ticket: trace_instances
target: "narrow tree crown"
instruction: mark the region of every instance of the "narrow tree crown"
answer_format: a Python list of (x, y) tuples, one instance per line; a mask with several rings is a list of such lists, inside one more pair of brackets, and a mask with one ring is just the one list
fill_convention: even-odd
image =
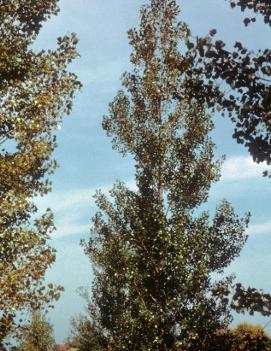
[[(132, 71), (124, 74), (122, 79), (124, 90), (119, 92), (109, 107), (109, 114), (103, 119), (103, 127), (113, 141), (113, 147), (125, 155), (129, 153), (134, 157), (136, 170), (135, 177), (137, 191), (132, 191), (122, 183), (117, 183), (110, 193), (112, 202), (99, 192), (95, 197), (100, 210), (94, 218), (93, 234), (85, 250), (94, 264), (95, 279), (93, 287), (93, 303), (89, 305), (97, 342), (101, 350), (175, 350), (179, 347), (189, 350), (196, 346), (198, 350), (205, 349), (216, 331), (228, 325), (231, 320), (228, 295), (231, 289), (232, 276), (215, 281), (213, 273), (221, 273), (239, 253), (246, 240), (245, 229), (249, 218), (239, 219), (228, 202), (224, 201), (218, 206), (212, 222), (207, 211), (197, 216), (195, 211), (207, 198), (211, 184), (219, 178), (220, 163), (213, 160), (214, 144), (208, 136), (213, 127), (211, 116), (207, 114), (205, 104), (185, 93), (183, 83), (188, 77), (182, 49), (189, 35), (189, 30), (185, 24), (178, 22), (179, 8), (174, 0), (151, 0), (147, 6), (142, 7), (139, 30), (131, 29), (128, 33), (133, 50), (131, 57)], [(183, 73), (176, 68), (175, 61), (183, 62)], [(174, 99), (181, 94), (182, 99)], [(196, 76), (190, 78), (198, 80)]]

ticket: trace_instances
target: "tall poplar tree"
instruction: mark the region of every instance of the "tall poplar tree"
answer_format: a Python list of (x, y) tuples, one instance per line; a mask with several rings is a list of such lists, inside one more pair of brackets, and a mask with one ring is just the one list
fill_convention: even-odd
[(74, 34), (59, 39), (56, 50), (34, 50), (33, 46), (42, 25), (50, 16), (58, 12), (57, 0), (0, 0), (0, 143), (1, 147), (0, 154), (0, 344), (10, 329), (15, 323), (16, 312), (30, 308), (35, 309), (44, 303), (48, 303), (59, 296), (59, 291), (51, 284), (47, 287), (43, 282), (46, 270), (54, 261), (55, 253), (48, 243), (49, 236), (54, 227), (52, 214), (49, 210), (39, 218), (35, 215), (37, 208), (33, 203), (33, 198), (47, 193), (50, 189), (48, 175), (52, 173), (57, 164), (52, 157), (52, 153), (56, 146), (56, 130), (60, 126), (63, 114), (71, 111), (73, 96), (80, 86), (76, 76), (68, 71), (68, 64), (78, 57), (76, 50), (77, 39)]
[[(208, 136), (213, 127), (211, 117), (206, 111), (206, 104), (191, 96), (191, 91), (186, 92), (183, 82), (188, 80), (186, 57), (182, 55), (182, 46), (188, 40), (190, 33), (186, 24), (178, 22), (179, 8), (174, 0), (150, 0), (148, 5), (142, 7), (140, 28), (129, 30), (129, 40), (133, 50), (131, 57), (132, 71), (123, 75), (123, 88), (110, 104), (108, 116), (104, 117), (103, 127), (113, 141), (113, 147), (124, 155), (131, 154), (135, 162), (135, 178), (137, 190), (132, 192), (123, 182), (116, 183), (110, 193), (110, 199), (100, 192), (96, 193), (96, 202), (100, 210), (95, 216), (91, 239), (84, 247), (94, 266), (93, 300), (88, 306), (91, 318), (91, 326), (94, 350), (128, 351), (207, 350), (217, 331), (229, 325), (231, 320), (230, 305), (230, 295), (233, 285), (233, 276), (218, 277), (240, 252), (246, 240), (245, 229), (248, 223), (248, 215), (241, 219), (236, 216), (230, 204), (225, 200), (217, 207), (212, 220), (207, 212), (199, 213), (199, 206), (206, 202), (211, 184), (219, 179), (220, 162), (213, 161), (214, 144)], [(195, 75), (191, 79), (196, 83), (197, 79)], [(238, 301), (238, 294), (233, 298)]]

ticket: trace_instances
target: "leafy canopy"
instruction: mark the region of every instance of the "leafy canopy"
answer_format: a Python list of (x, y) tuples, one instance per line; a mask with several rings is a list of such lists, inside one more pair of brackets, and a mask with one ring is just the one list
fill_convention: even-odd
[(61, 124), (62, 115), (71, 111), (73, 96), (80, 86), (76, 76), (68, 71), (68, 64), (78, 57), (76, 50), (77, 39), (75, 33), (58, 39), (58, 45), (56, 50), (33, 51), (33, 44), (43, 23), (52, 15), (58, 14), (57, 0), (0, 0), (0, 143), (1, 147), (0, 154), (0, 341), (3, 339), (13, 324), (16, 312), (29, 308), (34, 309), (59, 297), (59, 289), (50, 284), (47, 288), (42, 283), (46, 269), (54, 262), (55, 252), (48, 244), (49, 235), (54, 228), (52, 213), (48, 210), (40, 217), (34, 216), (38, 209), (33, 202), (33, 197), (45, 195), (51, 189), (48, 177), (57, 165), (51, 154), (56, 146), (56, 130)]

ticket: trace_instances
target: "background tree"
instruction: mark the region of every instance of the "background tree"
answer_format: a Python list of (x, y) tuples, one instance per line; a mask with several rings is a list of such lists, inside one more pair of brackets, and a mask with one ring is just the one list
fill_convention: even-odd
[(70, 345), (71, 345), (75, 348), (80, 351), (98, 350), (102, 343), (104, 348), (106, 348), (107, 342), (106, 338), (102, 336), (100, 332), (94, 327), (93, 323), (89, 320), (87, 316), (80, 315), (76, 318), (73, 318), (71, 322), (72, 332), (71, 336), (68, 341)]
[(18, 348), (18, 351), (48, 351), (50, 347), (54, 344), (53, 329), (52, 325), (47, 321), (44, 315), (40, 312), (37, 311), (32, 314), (31, 322), (23, 327), (23, 332), (22, 339)]
[[(207, 212), (196, 215), (197, 208), (207, 200), (211, 183), (219, 179), (220, 163), (213, 161), (213, 144), (208, 135), (213, 127), (210, 115), (206, 113), (206, 99), (199, 99), (197, 92), (192, 96), (193, 91), (188, 84), (191, 79), (195, 86), (199, 77), (190, 76), (190, 66), (185, 64), (185, 56), (179, 51), (183, 43), (188, 43), (190, 32), (186, 24), (178, 22), (179, 8), (174, 0), (151, 0), (141, 11), (141, 21), (139, 30), (133, 29), (129, 31), (129, 39), (134, 51), (131, 56), (132, 72), (123, 74), (123, 85), (126, 91), (120, 91), (109, 106), (109, 115), (104, 118), (103, 127), (113, 140), (113, 147), (124, 155), (131, 154), (135, 160), (137, 192), (130, 190), (122, 183), (117, 183), (111, 191), (111, 201), (98, 191), (95, 201), (100, 209), (94, 218), (94, 225), (91, 238), (85, 249), (94, 265), (93, 301), (89, 305), (91, 335), (96, 337), (96, 350), (175, 350), (179, 348), (187, 350), (208, 350), (216, 332), (226, 327), (231, 320), (230, 307), (240, 303), (238, 292), (234, 295), (232, 306), (229, 296), (232, 289), (233, 278), (229, 276), (213, 281), (213, 273), (221, 273), (239, 253), (246, 240), (245, 230), (249, 216), (239, 219), (228, 202), (224, 201), (218, 206), (212, 222)], [(182, 63), (182, 75), (179, 67), (176, 62)], [(250, 308), (250, 304), (241, 307)]]
[(33, 44), (43, 23), (52, 15), (58, 13), (57, 0), (0, 0), (0, 7), (0, 142), (1, 146), (0, 157), (0, 343), (13, 325), (16, 312), (29, 308), (34, 309), (57, 298), (60, 291), (51, 284), (46, 288), (42, 283), (46, 269), (51, 265), (55, 257), (55, 252), (48, 244), (49, 235), (54, 228), (52, 214), (49, 210), (39, 218), (33, 216), (37, 210), (33, 202), (33, 197), (45, 195), (50, 189), (50, 183), (46, 177), (54, 171), (56, 163), (52, 158), (52, 153), (56, 145), (55, 131), (60, 124), (62, 115), (71, 111), (73, 96), (80, 86), (75, 75), (67, 71), (68, 64), (78, 57), (76, 50), (77, 39), (74, 34), (58, 39), (58, 46), (56, 50), (38, 51), (33, 50)]

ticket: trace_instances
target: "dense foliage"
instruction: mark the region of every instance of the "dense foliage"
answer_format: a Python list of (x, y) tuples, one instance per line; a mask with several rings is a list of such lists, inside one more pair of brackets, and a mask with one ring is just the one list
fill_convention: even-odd
[(52, 214), (49, 210), (39, 218), (33, 216), (37, 210), (33, 202), (33, 198), (47, 193), (50, 189), (50, 183), (46, 177), (56, 168), (56, 163), (51, 157), (56, 144), (55, 132), (61, 122), (62, 114), (71, 112), (73, 96), (80, 86), (75, 75), (67, 71), (67, 65), (78, 56), (76, 49), (77, 39), (74, 34), (58, 39), (58, 46), (56, 50), (38, 51), (33, 50), (33, 44), (43, 23), (52, 15), (58, 13), (57, 0), (0, 0), (0, 33), (1, 37), (0, 48), (0, 165), (0, 343), (14, 324), (15, 313), (29, 307), (34, 309), (57, 298), (60, 290), (52, 286), (45, 287), (42, 282), (46, 270), (54, 260), (55, 252), (48, 244), (49, 235), (54, 228)]
[[(241, 219), (236, 216), (230, 204), (225, 200), (218, 206), (212, 220), (207, 212), (200, 214), (197, 210), (207, 199), (211, 184), (219, 179), (220, 164), (212, 159), (214, 146), (208, 135), (213, 126), (210, 115), (206, 111), (206, 97), (200, 99), (196, 86), (205, 83), (198, 74), (191, 75), (194, 57), (188, 58), (194, 51), (190, 42), (190, 31), (186, 24), (178, 22), (179, 8), (174, 0), (151, 0), (141, 11), (141, 21), (139, 30), (133, 29), (129, 31), (129, 39), (133, 49), (131, 57), (132, 71), (123, 75), (123, 86), (125, 90), (119, 92), (109, 107), (109, 114), (104, 118), (103, 127), (113, 140), (113, 147), (124, 155), (131, 154), (135, 161), (137, 191), (132, 191), (119, 181), (110, 192), (111, 200), (100, 192), (96, 193), (96, 202), (100, 210), (94, 218), (94, 225), (89, 243), (84, 247), (93, 263), (95, 276), (92, 302), (88, 306), (90, 315), (89, 334), (95, 350), (147, 350), (207, 350), (212, 344), (217, 331), (226, 328), (231, 320), (230, 309), (258, 309), (255, 302), (253, 307), (247, 291), (239, 283), (231, 301), (230, 294), (233, 287), (233, 278), (219, 276), (239, 253), (246, 240), (245, 229), (248, 223), (248, 215)], [(259, 303), (258, 307), (266, 308), (266, 313), (270, 314), (270, 305)], [(184, 43), (190, 51), (181, 51)], [(86, 331), (86, 322), (80, 325)], [(270, 295), (265, 295), (266, 300), (270, 301)], [(261, 300), (262, 295), (255, 290)]]

